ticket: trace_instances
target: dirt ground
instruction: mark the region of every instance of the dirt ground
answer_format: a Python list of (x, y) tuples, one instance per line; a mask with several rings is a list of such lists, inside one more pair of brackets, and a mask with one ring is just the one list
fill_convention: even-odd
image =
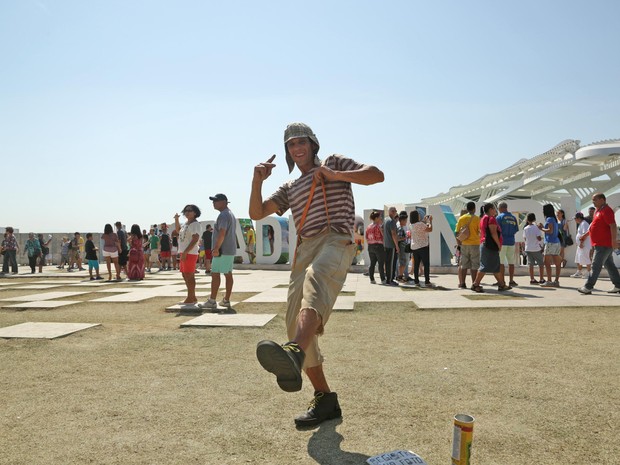
[[(307, 430), (296, 430), (292, 418), (304, 410), (313, 394), (307, 382), (300, 393), (283, 393), (255, 359), (255, 343), (266, 338), (284, 342), (284, 304), (238, 304), (238, 313), (278, 313), (277, 317), (263, 328), (179, 328), (180, 323), (193, 317), (163, 312), (175, 299), (158, 298), (134, 304), (84, 303), (52, 310), (0, 310), (0, 327), (30, 321), (101, 323), (99, 327), (54, 340), (0, 339), (0, 464), (317, 464), (330, 465), (363, 464), (368, 457), (396, 449), (412, 449), (431, 465), (450, 464), (453, 415), (466, 412), (476, 418), (472, 451), (474, 465), (620, 464), (619, 428), (620, 420), (619, 360), (620, 308), (562, 308), (419, 311), (411, 304), (356, 304), (355, 311), (333, 313), (321, 342), (326, 359), (325, 369), (333, 390), (338, 392), (344, 418)], [(3, 299), (19, 291), (2, 291)]]

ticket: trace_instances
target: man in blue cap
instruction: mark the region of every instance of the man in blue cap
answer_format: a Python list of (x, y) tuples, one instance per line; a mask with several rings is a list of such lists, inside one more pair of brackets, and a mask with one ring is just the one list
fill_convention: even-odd
[(212, 252), (211, 275), (212, 277), (210, 298), (205, 302), (199, 305), (202, 308), (213, 311), (217, 310), (218, 304), (216, 299), (221, 281), (221, 274), (224, 274), (226, 282), (224, 298), (219, 302), (219, 306), (227, 308), (231, 308), (230, 298), (234, 282), (232, 273), (235, 254), (237, 250), (236, 233), (236, 229), (237, 221), (234, 215), (228, 207), (228, 200), (225, 194), (220, 193), (208, 198), (213, 202), (213, 207), (220, 212), (216, 220), (213, 232), (212, 241)]

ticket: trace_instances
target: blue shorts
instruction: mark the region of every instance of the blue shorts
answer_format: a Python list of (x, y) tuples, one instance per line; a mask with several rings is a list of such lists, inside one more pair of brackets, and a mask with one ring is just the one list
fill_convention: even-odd
[(211, 267), (211, 273), (216, 273), (227, 274), (232, 273), (233, 267), (234, 255), (221, 255), (216, 257), (213, 257)]
[(93, 269), (98, 270), (99, 268), (99, 264), (98, 260), (90, 260), (89, 258), (88, 263), (89, 269)]

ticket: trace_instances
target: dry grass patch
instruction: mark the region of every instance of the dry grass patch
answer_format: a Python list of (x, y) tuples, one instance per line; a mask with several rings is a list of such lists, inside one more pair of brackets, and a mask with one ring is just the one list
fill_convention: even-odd
[(305, 408), (313, 393), (306, 380), (301, 393), (284, 393), (278, 389), (272, 376), (262, 370), (255, 358), (256, 343), (264, 338), (285, 342), (284, 304), (241, 303), (234, 307), (240, 313), (277, 313), (277, 317), (263, 328), (179, 328), (179, 323), (194, 317), (168, 314), (163, 311), (179, 299), (159, 298), (128, 304), (86, 302), (49, 311), (0, 311), (0, 327), (27, 321), (62, 321), (104, 324), (58, 340), (0, 340), (0, 379), (3, 400), (0, 415), (0, 462), (10, 464), (209, 464), (330, 465), (363, 464), (368, 456), (400, 448), (413, 449), (431, 465), (449, 463), (453, 414), (470, 413), (476, 417), (472, 460), (478, 464), (525, 464), (548, 465), (594, 463), (601, 465), (616, 464), (620, 397), (616, 382), (620, 377), (618, 334), (620, 330), (618, 308), (560, 308), (417, 311), (412, 303), (357, 303), (354, 312), (333, 312), (320, 343), (326, 356), (325, 369), (332, 388), (338, 392), (344, 416), (343, 422), (332, 421), (307, 431), (295, 430), (292, 419)]

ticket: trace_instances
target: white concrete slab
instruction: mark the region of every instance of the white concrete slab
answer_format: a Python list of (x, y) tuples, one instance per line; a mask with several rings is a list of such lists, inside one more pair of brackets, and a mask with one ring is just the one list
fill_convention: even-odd
[(117, 302), (115, 303), (123, 302), (128, 303), (133, 302), (137, 302), (149, 299), (156, 297), (154, 294), (145, 292), (127, 292), (125, 293), (119, 294), (101, 298), (90, 300), (90, 302)]
[(126, 287), (106, 287), (106, 288), (95, 291), (98, 293), (127, 293), (136, 292), (136, 288)]
[(350, 311), (354, 310), (355, 296), (338, 296), (334, 305), (333, 310), (340, 311)]
[(39, 281), (39, 284), (74, 284), (80, 281), (77, 280), (79, 279), (83, 279), (82, 277), (76, 276), (76, 279), (70, 280), (55, 279)]
[(179, 303), (165, 308), (165, 311), (170, 313), (187, 312), (192, 312), (201, 313), (205, 311), (196, 304), (187, 304)]
[(184, 284), (184, 280), (141, 280), (143, 281), (138, 281), (134, 282), (135, 285), (140, 287), (147, 286), (153, 286), (176, 285), (180, 285)]
[(246, 327), (260, 327), (264, 326), (276, 316), (276, 314), (218, 314), (208, 313), (181, 324), (180, 327), (201, 327), (224, 326), (235, 327), (233, 326)]
[(71, 297), (79, 295), (86, 294), (86, 292), (72, 292), (52, 291), (54, 292), (41, 293), (29, 294), (31, 295), (13, 297), (6, 299), (0, 299), (2, 301), (39, 301), (55, 299), (67, 297)]
[(98, 324), (72, 323), (28, 322), (8, 327), (0, 328), (0, 338), (36, 338), (53, 339), (59, 337), (65, 336), (72, 333), (100, 325)]
[(80, 301), (70, 301), (62, 300), (64, 301), (52, 300), (45, 300), (41, 301), (23, 302), (18, 304), (2, 305), (3, 308), (26, 309), (47, 309), (56, 308), (60, 307), (74, 304), (81, 303)]
[(288, 288), (271, 288), (247, 299), (243, 302), (257, 303), (274, 302), (278, 302), (278, 303), (287, 301)]
[(83, 281), (69, 285), (72, 286), (91, 287), (95, 287), (108, 286), (115, 283), (105, 280), (91, 280), (93, 281), (87, 280), (89, 281)]
[[(201, 312), (211, 313), (212, 312), (216, 313), (221, 312), (219, 313), (225, 312), (230, 309), (227, 307), (218, 306), (216, 310), (203, 309), (197, 305), (194, 305), (179, 303), (171, 306), (166, 307), (166, 312), (172, 312), (189, 311), (194, 309), (194, 307)], [(231, 302), (231, 306), (230, 308), (234, 309), (234, 306), (238, 304), (238, 302)]]
[(17, 290), (39, 290), (50, 289), (60, 287), (62, 287), (62, 285), (45, 284), (29, 284), (25, 285), (22, 285), (10, 288), (12, 289)]

